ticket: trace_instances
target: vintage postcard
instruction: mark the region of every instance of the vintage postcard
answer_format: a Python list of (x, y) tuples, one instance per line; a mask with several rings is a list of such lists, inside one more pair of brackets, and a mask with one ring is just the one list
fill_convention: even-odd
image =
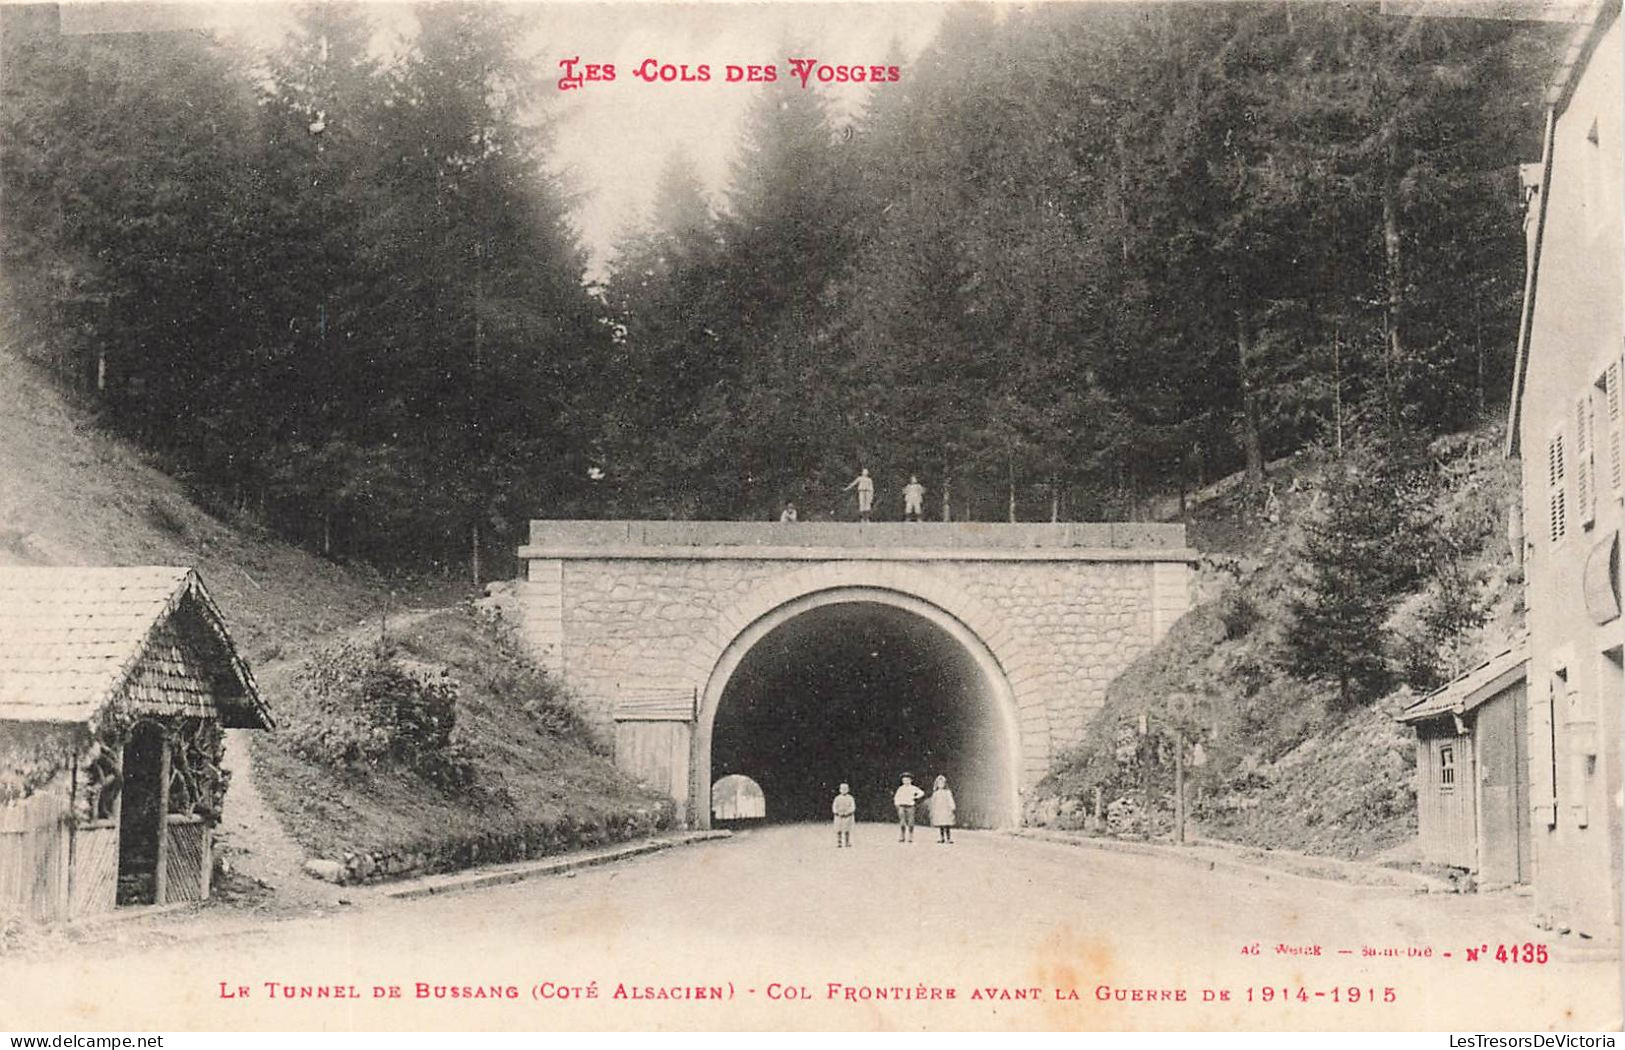
[(1625, 88), (1618, 0), (1144, 3), (444, 3), (4, 4), (0, 15), (0, 1026), (10, 1032), (548, 1030), (1395, 1030), (1615, 1032), (1622, 1023), (1621, 908), (1625, 294)]

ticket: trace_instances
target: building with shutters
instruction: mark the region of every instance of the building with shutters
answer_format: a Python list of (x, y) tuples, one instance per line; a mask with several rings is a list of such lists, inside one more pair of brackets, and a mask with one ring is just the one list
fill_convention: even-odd
[(1540, 184), (1531, 204), (1535, 219), (1509, 425), (1509, 453), (1520, 458), (1529, 637), (1528, 688), (1529, 810), (1537, 917), (1549, 927), (1617, 943), (1620, 929), (1622, 781), (1621, 750), (1625, 630), (1620, 598), (1620, 531), (1625, 522), (1625, 455), (1621, 401), (1625, 236), (1620, 187), (1625, 184), (1622, 55), (1618, 0), (1590, 7), (1546, 100), (1548, 111)]

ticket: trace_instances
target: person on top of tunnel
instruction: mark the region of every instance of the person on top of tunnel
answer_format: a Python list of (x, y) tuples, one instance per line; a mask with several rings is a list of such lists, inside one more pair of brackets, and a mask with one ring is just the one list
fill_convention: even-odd
[(911, 842), (915, 823), (915, 809), (919, 799), (925, 795), (924, 791), (912, 783), (912, 775), (906, 772), (901, 775), (901, 784), (894, 795), (894, 802), (897, 811), (899, 824), (899, 842)]
[(907, 521), (920, 522), (923, 517), (923, 502), (925, 491), (924, 485), (920, 484), (916, 475), (911, 475), (908, 484), (903, 488), (904, 506), (904, 516)]
[(855, 800), (850, 793), (849, 784), (842, 782), (839, 786), (839, 791), (832, 804), (832, 809), (838, 848), (851, 846), (851, 830), (855, 821)]
[(844, 487), (843, 492), (856, 488), (857, 494), (859, 517), (862, 522), (868, 522), (871, 515), (875, 490), (874, 482), (867, 468), (862, 468), (858, 477), (854, 479)]
[(939, 775), (935, 780), (929, 804), (931, 824), (939, 830), (939, 844), (952, 844), (951, 832), (956, 820), (956, 802), (945, 775)]

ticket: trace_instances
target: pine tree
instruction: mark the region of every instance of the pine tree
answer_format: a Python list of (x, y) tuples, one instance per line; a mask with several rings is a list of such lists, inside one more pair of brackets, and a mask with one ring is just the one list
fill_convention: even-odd
[(1309, 528), (1302, 553), (1309, 572), (1306, 597), (1292, 601), (1291, 626), (1286, 639), (1291, 670), (1306, 679), (1328, 678), (1335, 683), (1337, 707), (1349, 708), (1382, 693), (1391, 677), (1381, 640), (1391, 601), (1385, 588), (1386, 574), (1382, 567), (1391, 535), (1370, 511), (1373, 494), (1355, 473), (1346, 473), (1326, 490), (1327, 505), (1324, 516)]
[(355, 410), (358, 392), (375, 389), (379, 363), (369, 329), (371, 279), (360, 250), (366, 216), (383, 205), (372, 194), (385, 78), (369, 50), (370, 24), (357, 8), (317, 3), (300, 9), (294, 29), (269, 61), (270, 80), (261, 106), (260, 187), (254, 198), (258, 258), (280, 276), (263, 291), (268, 324), (261, 336), (274, 395), (265, 408), (275, 422), (276, 442), (263, 461), (268, 476), (244, 478), (246, 485), (269, 485), (277, 492), (272, 514), (292, 535), (308, 537), (322, 554), (336, 556), (361, 539), (356, 517), (376, 476), (377, 421)]
[(675, 154), (663, 166), (648, 224), (618, 245), (604, 295), (617, 327), (611, 364), (601, 379), (613, 397), (603, 417), (600, 437), (613, 512), (633, 516), (695, 517), (713, 489), (704, 476), (705, 465), (697, 455), (704, 433), (698, 414), (723, 378), (718, 333), (728, 321), (718, 294), (720, 233), (706, 192), (691, 161)]
[(451, 536), (467, 554), (470, 577), (483, 578), (493, 535), (505, 550), (520, 522), (534, 514), (576, 514), (587, 495), (596, 404), (591, 401), (593, 365), (608, 341), (601, 308), (584, 286), (585, 256), (568, 222), (566, 193), (546, 164), (550, 143), (545, 108), (534, 109), (534, 65), (514, 49), (521, 38), (511, 14), (491, 6), (418, 7), (420, 30), (405, 61), (393, 73), (390, 103), (381, 125), (377, 193), (386, 206), (369, 215), (365, 228), (366, 264), (375, 276), (371, 317), (382, 373), (371, 395), (381, 402), (370, 415), (382, 441), (403, 452), (417, 489), (411, 504), (388, 511), (400, 527), (394, 541), (410, 551), (445, 558)]
[(1414, 587), (1424, 569), (1429, 492), (1425, 451), (1413, 436), (1398, 433), (1366, 438), (1349, 449), (1337, 464), (1323, 493), (1321, 509), (1306, 528), (1300, 556), (1304, 570), (1303, 593), (1290, 599), (1290, 625), (1284, 638), (1287, 668), (1304, 680), (1328, 680), (1336, 685), (1335, 706), (1344, 709), (1366, 703), (1382, 695), (1395, 679), (1389, 656), (1395, 644), (1385, 626), (1398, 598)]

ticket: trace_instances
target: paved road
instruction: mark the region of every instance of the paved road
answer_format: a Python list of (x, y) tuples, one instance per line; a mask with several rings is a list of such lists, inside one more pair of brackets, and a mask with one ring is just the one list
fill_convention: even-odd
[[(1464, 961), (1464, 946), (1540, 939), (1524, 921), (1528, 901), (1508, 896), (1430, 897), (1276, 876), (1248, 877), (1157, 859), (961, 831), (954, 846), (938, 846), (924, 833), (910, 846), (879, 825), (859, 825), (856, 848), (837, 851), (826, 827), (774, 827), (604, 868), (440, 898), (368, 902), (352, 911), (179, 944), (152, 944), (152, 934), (131, 931), (127, 945), (83, 945), (67, 957), (0, 960), (0, 1029), (131, 1028), (622, 1028), (667, 1027), (998, 1028), (1593, 1028), (1618, 1023), (1618, 964), (1563, 951), (1544, 967)], [(272, 999), (265, 982), (355, 990), (360, 999)], [(515, 986), (517, 999), (434, 999), (434, 986)], [(598, 999), (535, 999), (543, 982), (579, 989), (596, 981)], [(1362, 958), (1363, 948), (1431, 950), (1431, 958)], [(683, 997), (651, 1001), (613, 998), (618, 985)], [(1320, 947), (1320, 956), (1276, 954), (1281, 943)], [(400, 985), (402, 999), (372, 998), (374, 986)], [(729, 1001), (686, 997), (696, 987), (733, 996)], [(880, 999), (905, 990), (948, 998)]]

